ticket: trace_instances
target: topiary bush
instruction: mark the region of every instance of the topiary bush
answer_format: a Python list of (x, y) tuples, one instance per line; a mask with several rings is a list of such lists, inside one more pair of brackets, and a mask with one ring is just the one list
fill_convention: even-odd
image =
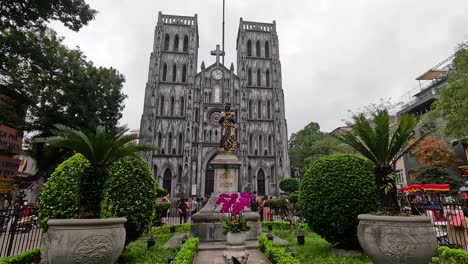
[(299, 207), (310, 228), (329, 242), (339, 248), (352, 249), (359, 249), (360, 247), (357, 238), (357, 229), (358, 221), (357, 216), (362, 213), (368, 213), (377, 210), (376, 193), (373, 174), (373, 167), (371, 163), (356, 156), (348, 154), (335, 154), (323, 157), (312, 163), (306, 172), (301, 183), (299, 191)]
[(297, 179), (293, 178), (285, 178), (287, 179), (282, 179), (279, 184), (280, 189), (285, 192), (288, 193), (292, 193), (296, 192), (299, 188), (299, 182)]
[(38, 223), (42, 230), (46, 232), (47, 226), (47, 221), (50, 219), (70, 219), (78, 217), (78, 185), (81, 175), (88, 173), (92, 173), (92, 169), (88, 160), (82, 154), (75, 154), (75, 155), (64, 161), (57, 167), (44, 184), (40, 195), (38, 215)]
[(104, 217), (123, 217), (127, 218), (126, 229), (126, 241), (127, 243), (135, 240), (146, 231), (147, 231), (152, 224), (156, 203), (157, 194), (156, 189), (157, 186), (152, 174), (146, 162), (142, 157), (136, 156), (126, 156), (111, 164), (107, 171), (108, 177), (104, 187), (101, 216)]
[(199, 238), (195, 237), (192, 237), (188, 239), (187, 240), (181, 247), (175, 258), (171, 263), (176, 264), (191, 264), (194, 257), (197, 253), (199, 244)]
[(153, 223), (153, 226), (158, 226), (162, 225), (162, 218), (167, 216), (167, 212), (171, 206), (171, 203), (167, 202), (162, 202), (158, 204), (155, 204), (155, 215)]

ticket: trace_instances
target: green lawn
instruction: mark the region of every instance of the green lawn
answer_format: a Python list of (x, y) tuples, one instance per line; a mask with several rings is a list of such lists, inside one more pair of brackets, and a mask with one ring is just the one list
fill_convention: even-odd
[[(370, 264), (373, 262), (367, 257), (340, 257), (335, 255), (331, 251), (331, 245), (321, 237), (311, 231), (308, 231), (305, 237), (305, 245), (298, 245), (296, 235), (290, 230), (273, 230), (272, 233), (273, 234), (288, 241), (292, 250), (296, 253), (296, 258), (298, 258), (301, 263), (326, 264)], [(263, 228), (263, 231), (266, 232), (266, 228)]]
[(142, 238), (136, 241), (132, 242), (126, 247), (121, 255), (118, 260), (118, 264), (163, 264), (167, 263), (167, 257), (176, 249), (163, 249), (164, 243), (170, 239), (175, 233), (170, 233), (166, 234), (162, 234), (156, 235), (156, 245), (151, 250), (147, 250), (147, 238)]

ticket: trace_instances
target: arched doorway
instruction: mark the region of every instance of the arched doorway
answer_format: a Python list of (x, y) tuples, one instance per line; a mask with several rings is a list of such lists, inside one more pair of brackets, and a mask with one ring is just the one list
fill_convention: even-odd
[(265, 174), (263, 170), (264, 169), (259, 169), (258, 173), (257, 174), (257, 194), (260, 195), (265, 195)]
[(205, 190), (204, 194), (205, 196), (210, 195), (214, 192), (214, 169), (211, 164), (211, 162), (216, 155), (215, 153), (210, 159), (207, 164), (205, 172)]
[(166, 189), (171, 195), (172, 179), (172, 174), (169, 168), (167, 168), (164, 173), (163, 176), (163, 188)]

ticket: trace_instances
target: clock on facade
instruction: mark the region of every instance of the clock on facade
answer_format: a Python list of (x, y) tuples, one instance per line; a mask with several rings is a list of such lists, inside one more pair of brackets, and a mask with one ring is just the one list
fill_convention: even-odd
[(212, 78), (216, 80), (220, 80), (223, 76), (223, 72), (219, 69), (215, 69), (214, 71), (213, 69), (211, 76), (212, 74)]

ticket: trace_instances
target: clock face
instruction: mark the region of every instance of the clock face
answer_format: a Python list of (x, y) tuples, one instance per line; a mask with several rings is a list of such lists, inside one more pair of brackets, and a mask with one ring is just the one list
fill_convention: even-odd
[(223, 74), (221, 70), (217, 69), (215, 70), (213, 70), (211, 76), (212, 74), (212, 78), (216, 80), (220, 80), (223, 76)]

